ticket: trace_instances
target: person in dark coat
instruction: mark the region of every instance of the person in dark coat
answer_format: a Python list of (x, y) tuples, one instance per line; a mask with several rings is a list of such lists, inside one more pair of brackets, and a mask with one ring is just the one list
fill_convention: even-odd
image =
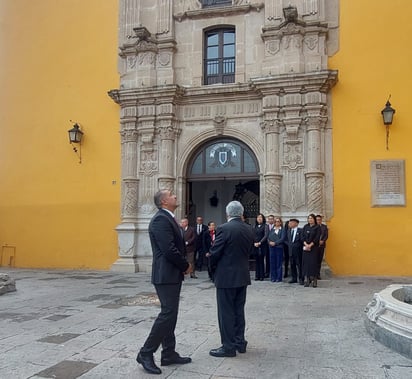
[(269, 231), (269, 228), (266, 222), (265, 216), (260, 212), (256, 217), (254, 229), (254, 240), (256, 267), (255, 276), (255, 280), (263, 281), (265, 277), (265, 268), (264, 264), (265, 260), (269, 254), (269, 247), (267, 239)]
[(196, 220), (196, 225), (194, 226), (196, 237), (196, 249), (195, 254), (196, 270), (200, 272), (205, 262), (205, 252), (203, 248), (203, 239), (205, 234), (208, 230), (207, 226), (203, 224), (203, 217), (197, 215)]
[(242, 204), (237, 201), (231, 201), (226, 208), (227, 222), (217, 227), (215, 241), (209, 252), (211, 266), (214, 272), (214, 281), (216, 289), (218, 320), (222, 346), (216, 349), (212, 349), (209, 354), (215, 357), (236, 357), (236, 352), (245, 353), (247, 344), (245, 337), (245, 307), (247, 286), (251, 284), (249, 268), (249, 257), (253, 248), (254, 238), (251, 228), (241, 218), (244, 210)]
[(313, 213), (308, 216), (308, 223), (304, 226), (301, 239), (303, 244), (302, 261), (303, 270), (303, 274), (305, 278), (305, 282), (304, 286), (307, 287), (311, 285), (315, 288), (317, 286), (318, 264), (318, 254), (319, 244), (321, 232), (320, 226), (316, 222), (316, 217)]
[(318, 265), (318, 274), (317, 279), (320, 280), (321, 278), (320, 274), (322, 262), (324, 258), (324, 254), (326, 246), (326, 242), (328, 238), (328, 229), (327, 225), (323, 224), (323, 219), (321, 215), (316, 215), (316, 219), (317, 223), (320, 227), (321, 231), (321, 234), (319, 244)]
[(300, 286), (304, 284), (304, 278), (302, 268), (302, 261), (303, 245), (301, 240), (302, 232), (302, 228), (298, 227), (299, 223), (298, 219), (293, 218), (289, 220), (288, 226), (287, 237), (288, 252), (289, 254), (290, 268), (292, 279), (287, 283), (295, 283), (299, 282)]
[(178, 206), (176, 196), (170, 190), (160, 190), (155, 194), (154, 199), (155, 204), (159, 210), (152, 218), (149, 225), (149, 233), (153, 255), (152, 272), (151, 279), (153, 283), (161, 305), (161, 309), (143, 346), (140, 350), (136, 359), (149, 374), (161, 374), (160, 368), (155, 364), (153, 355), (162, 344), (161, 361), (161, 366), (191, 363), (191, 357), (181, 357), (175, 350), (176, 341), (174, 332), (177, 320), (179, 301), (182, 283), (185, 274), (191, 273), (191, 266), (184, 257), (185, 247), (181, 229), (176, 220), (173, 213)]
[(207, 260), (208, 267), (208, 271), (209, 279), (213, 281), (213, 276), (210, 264), (210, 261), (209, 252), (214, 243), (216, 234), (215, 225), (216, 224), (212, 221), (211, 220), (208, 224), (208, 232), (203, 233), (203, 251), (205, 256)]
[(183, 231), (183, 238), (185, 243), (185, 247), (186, 259), (193, 268), (191, 273), (190, 271), (190, 277), (196, 279), (197, 277), (195, 274), (195, 261), (196, 239), (196, 235), (193, 228), (189, 226), (189, 222), (188, 218), (182, 218), (180, 224)]

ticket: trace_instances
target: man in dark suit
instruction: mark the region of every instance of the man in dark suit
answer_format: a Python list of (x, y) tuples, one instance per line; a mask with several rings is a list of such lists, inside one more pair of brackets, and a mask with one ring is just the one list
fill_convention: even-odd
[(291, 274), (292, 278), (288, 283), (297, 283), (299, 280), (299, 284), (304, 285), (304, 279), (302, 269), (302, 250), (303, 248), (301, 238), (302, 229), (298, 228), (299, 220), (294, 218), (289, 220), (288, 226), (287, 237), (287, 242), (289, 254), (290, 262)]
[(196, 253), (195, 251), (196, 258), (195, 256), (196, 262), (196, 269), (197, 271), (201, 271), (204, 263), (204, 256), (206, 252), (204, 250), (203, 246), (204, 234), (208, 232), (208, 228), (207, 226), (203, 224), (203, 219), (201, 216), (197, 216), (196, 221), (195, 231), (196, 237)]
[(245, 315), (244, 310), (246, 299), (246, 287), (251, 284), (249, 269), (249, 257), (253, 249), (254, 236), (250, 227), (240, 219), (244, 211), (242, 204), (237, 201), (231, 201), (226, 208), (227, 222), (217, 228), (215, 241), (209, 253), (211, 267), (214, 272), (213, 276), (216, 289), (218, 320), (222, 347), (210, 350), (210, 355), (217, 357), (236, 357), (236, 350), (241, 353), (245, 353), (247, 342), (244, 335), (245, 331)]
[(191, 363), (191, 357), (181, 357), (175, 350), (176, 341), (174, 332), (177, 320), (180, 293), (184, 274), (191, 272), (191, 267), (184, 257), (185, 246), (181, 230), (174, 216), (174, 212), (178, 205), (176, 196), (168, 190), (160, 190), (155, 194), (154, 199), (155, 204), (159, 210), (152, 219), (149, 225), (149, 234), (153, 253), (152, 274), (151, 278), (161, 304), (161, 309), (143, 346), (140, 350), (136, 359), (149, 374), (161, 374), (161, 370), (154, 362), (153, 355), (161, 344), (162, 348), (161, 357), (161, 365), (180, 364)]
[(326, 242), (328, 238), (328, 229), (327, 225), (323, 224), (323, 217), (320, 215), (316, 215), (316, 221), (318, 225), (319, 225), (321, 230), (321, 234), (319, 242), (318, 257), (318, 272), (317, 279), (321, 280), (320, 272), (326, 246)]

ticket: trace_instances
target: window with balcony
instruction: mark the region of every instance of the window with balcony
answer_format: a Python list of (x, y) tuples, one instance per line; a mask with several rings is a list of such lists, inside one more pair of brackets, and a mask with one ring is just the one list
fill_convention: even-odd
[(204, 71), (204, 84), (209, 85), (219, 83), (234, 83), (235, 79), (235, 28), (223, 28), (221, 29), (215, 29), (205, 32)]

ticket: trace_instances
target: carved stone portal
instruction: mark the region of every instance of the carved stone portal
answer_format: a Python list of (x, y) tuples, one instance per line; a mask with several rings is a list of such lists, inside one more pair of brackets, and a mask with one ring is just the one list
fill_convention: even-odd
[[(158, 189), (165, 188), (175, 191), (181, 204), (177, 211), (177, 218), (192, 211), (193, 205), (188, 197), (188, 168), (196, 152), (208, 143), (231, 140), (244, 143), (254, 156), (259, 173), (252, 179), (260, 184), (259, 195), (245, 205), (256, 207), (260, 205), (260, 212), (276, 214), (285, 218), (296, 217), (303, 221), (310, 212), (324, 214), (326, 221), (332, 214), (332, 173), (325, 170), (332, 158), (329, 93), (337, 80), (337, 72), (328, 70), (328, 43), (336, 39), (338, 0), (296, 0), (292, 6), (282, 9), (283, 2), (279, 0), (254, 1), (234, 1), (219, 7), (201, 7), (200, 1), (186, 1), (156, 0), (157, 7), (151, 3), (132, 0), (120, 0), (119, 70), (121, 77), (120, 89), (109, 91), (110, 96), (121, 107), (120, 128), (122, 151), (122, 219), (117, 227), (119, 246), (119, 257), (112, 270), (130, 271), (150, 271), (152, 255), (147, 230), (151, 218), (156, 211), (153, 202), (153, 195)], [(208, 86), (202, 85), (203, 53), (203, 29), (213, 27), (217, 16), (221, 25), (235, 25), (236, 31), (248, 28), (247, 33), (236, 34), (237, 49), (235, 82)], [(248, 18), (237, 16), (248, 13)]]

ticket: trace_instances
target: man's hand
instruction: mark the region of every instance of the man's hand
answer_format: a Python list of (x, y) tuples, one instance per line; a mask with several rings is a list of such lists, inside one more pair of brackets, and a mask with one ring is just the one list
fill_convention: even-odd
[(208, 251), (205, 255), (206, 257), (210, 257), (211, 255), (210, 251), (209, 253)]

